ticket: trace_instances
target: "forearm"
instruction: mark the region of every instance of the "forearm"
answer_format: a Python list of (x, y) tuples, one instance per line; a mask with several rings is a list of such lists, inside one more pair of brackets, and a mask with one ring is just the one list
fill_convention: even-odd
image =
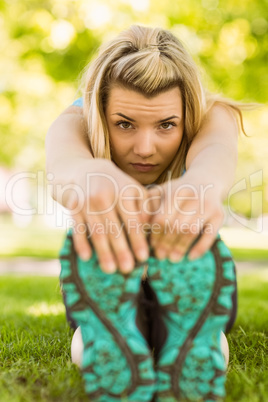
[(188, 168), (187, 172), (189, 176), (193, 175), (201, 177), (203, 186), (212, 186), (208, 188), (214, 189), (218, 193), (219, 193), (222, 201), (226, 198), (234, 180), (236, 164), (235, 152), (230, 152), (230, 149), (222, 144), (215, 143), (206, 146), (200, 153), (195, 156)]
[(188, 176), (197, 175), (201, 178), (203, 183), (208, 185), (211, 184), (215, 190), (219, 192), (221, 199), (225, 199), (234, 180), (237, 161), (237, 150), (238, 128), (236, 120), (232, 112), (221, 106), (217, 106), (212, 109), (208, 118), (200, 131), (193, 140), (186, 159), (186, 168)]
[(54, 121), (48, 131), (46, 138), (46, 167), (47, 173), (53, 173), (53, 178), (52, 183), (71, 183), (74, 175), (77, 161), (83, 159), (92, 159), (92, 155), (89, 148), (89, 144), (87, 139), (83, 116), (80, 112), (79, 108), (75, 107), (70, 107)]

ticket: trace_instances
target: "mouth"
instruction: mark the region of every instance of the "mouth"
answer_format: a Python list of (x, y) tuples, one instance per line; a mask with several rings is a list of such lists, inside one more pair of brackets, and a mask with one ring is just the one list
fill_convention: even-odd
[(152, 170), (158, 165), (148, 164), (137, 164), (131, 163), (131, 164), (134, 168), (136, 170), (142, 172), (147, 172)]

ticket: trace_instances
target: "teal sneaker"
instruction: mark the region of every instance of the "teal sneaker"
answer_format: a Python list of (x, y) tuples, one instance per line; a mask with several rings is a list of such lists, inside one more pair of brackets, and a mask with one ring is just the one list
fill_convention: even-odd
[(65, 301), (72, 319), (81, 329), (84, 348), (82, 360), (82, 373), (85, 383), (85, 389), (91, 401), (109, 402), (118, 401), (125, 401), (142, 402), (151, 401), (156, 388), (156, 379), (151, 352), (146, 341), (136, 325), (137, 305), (137, 298), (140, 288), (143, 266), (139, 266), (128, 275), (123, 275), (118, 272), (110, 275), (105, 273), (100, 269), (95, 251), (88, 262), (81, 260), (75, 253), (71, 234), (69, 233), (60, 254), (61, 268), (60, 279), (65, 297)]
[(157, 367), (157, 401), (165, 402), (184, 401), (213, 401), (222, 399), (225, 395), (225, 362), (221, 349), (220, 336), (229, 319), (232, 306), (232, 295), (235, 283), (235, 267), (228, 249), (218, 236), (211, 249), (200, 258), (194, 261), (189, 261), (186, 255), (180, 263), (173, 263), (166, 259), (161, 261), (151, 256), (148, 262), (148, 279), (157, 296), (159, 302), (162, 307), (163, 316), (168, 335), (166, 340), (160, 352)]

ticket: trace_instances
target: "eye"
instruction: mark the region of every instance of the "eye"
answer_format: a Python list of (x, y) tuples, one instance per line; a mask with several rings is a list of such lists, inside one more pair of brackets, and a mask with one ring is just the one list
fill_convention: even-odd
[(116, 126), (120, 127), (121, 129), (126, 130), (132, 127), (131, 123), (127, 121), (118, 121), (116, 124)]
[(162, 123), (160, 127), (165, 130), (169, 130), (173, 127), (177, 125), (173, 122), (165, 122), (163, 123)]

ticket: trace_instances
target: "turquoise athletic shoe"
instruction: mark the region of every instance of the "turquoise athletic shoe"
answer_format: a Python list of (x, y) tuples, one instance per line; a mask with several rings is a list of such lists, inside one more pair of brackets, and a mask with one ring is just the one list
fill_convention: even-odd
[(166, 341), (160, 352), (157, 367), (157, 401), (165, 402), (184, 401), (204, 401), (208, 402), (222, 399), (225, 394), (225, 361), (221, 350), (220, 335), (229, 320), (232, 304), (231, 296), (234, 290), (235, 277), (234, 264), (228, 249), (218, 236), (212, 248), (200, 258), (194, 261), (189, 261), (186, 256), (180, 263), (173, 263), (166, 259), (161, 261), (151, 256), (148, 262), (148, 272), (149, 282), (156, 294), (163, 311), (164, 320), (168, 334)]
[(85, 389), (91, 401), (109, 402), (120, 401), (146, 402), (151, 401), (156, 388), (155, 377), (151, 352), (146, 341), (137, 327), (135, 322), (137, 313), (136, 302), (140, 286), (143, 266), (138, 267), (128, 275), (123, 275), (118, 272), (110, 275), (101, 271), (95, 251), (89, 261), (83, 262), (75, 253), (71, 234), (68, 234), (60, 256), (62, 269), (60, 276), (66, 303), (70, 311), (71, 317), (81, 329), (84, 348), (82, 362), (82, 372), (85, 383)]

